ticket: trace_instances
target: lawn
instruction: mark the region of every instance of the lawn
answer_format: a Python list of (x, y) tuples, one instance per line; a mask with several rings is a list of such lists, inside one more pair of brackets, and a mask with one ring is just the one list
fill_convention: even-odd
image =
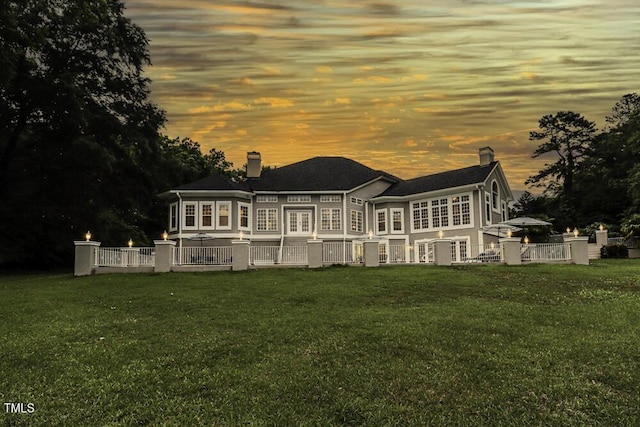
[(23, 404), (24, 413), (9, 413), (6, 403), (0, 421), (10, 425), (218, 425), (317, 426), (340, 425), (476, 425), (611, 426), (640, 425), (640, 262), (632, 260), (595, 261), (589, 266), (557, 265), (503, 266), (479, 265), (460, 267), (406, 266), (383, 268), (335, 267), (318, 270), (276, 269), (254, 271), (149, 275), (109, 275), (74, 278), (67, 274), (0, 276), (0, 401)]

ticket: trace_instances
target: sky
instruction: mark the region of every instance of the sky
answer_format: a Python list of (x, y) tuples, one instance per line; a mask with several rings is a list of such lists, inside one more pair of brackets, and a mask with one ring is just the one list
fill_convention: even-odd
[(579, 113), (603, 128), (614, 104), (626, 93), (640, 92), (638, 74), (640, 65), (640, 0), (377, 0), (125, 0), (125, 14), (148, 34), (152, 64), (145, 72), (152, 81), (152, 98), (167, 114), (168, 122), (163, 132), (170, 137), (188, 137), (200, 143), (205, 152), (214, 147), (238, 168), (245, 164), (247, 151), (261, 151), (264, 165), (281, 166), (316, 156), (344, 156), (405, 179), (477, 164), (479, 147), (492, 146), (513, 189), (525, 189), (524, 181), (556, 158), (530, 158), (540, 142), (529, 141), (529, 132), (537, 129), (541, 116), (567, 110)]

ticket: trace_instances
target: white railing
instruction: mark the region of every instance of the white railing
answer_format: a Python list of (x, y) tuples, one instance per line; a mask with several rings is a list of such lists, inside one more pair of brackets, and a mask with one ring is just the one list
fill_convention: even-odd
[(388, 245), (388, 254), (386, 254), (384, 261), (381, 257), (380, 262), (385, 262), (393, 264), (405, 263), (410, 262), (407, 258), (407, 249), (408, 249), (407, 245)]
[(421, 263), (435, 263), (434, 252), (434, 245), (431, 243), (418, 243), (415, 247), (414, 251), (416, 251), (416, 262)]
[(323, 263), (328, 264), (332, 264), (359, 263), (363, 261), (363, 243), (341, 242), (323, 242)]
[(155, 248), (151, 247), (135, 247), (131, 248), (127, 247), (121, 248), (111, 248), (105, 247), (103, 248), (99, 248), (96, 254), (95, 264), (100, 267), (137, 267), (141, 266), (146, 267), (151, 267), (155, 266)]
[(571, 256), (570, 245), (567, 243), (559, 243), (549, 244), (544, 243), (540, 244), (530, 244), (521, 246), (521, 259), (525, 262), (537, 262), (560, 261), (566, 261), (571, 260)]
[(502, 262), (503, 260), (501, 245), (497, 243), (487, 243), (489, 244), (471, 245), (466, 257), (462, 262)]
[(308, 253), (307, 246), (252, 246), (250, 249), (250, 263), (253, 265), (272, 265), (276, 264), (293, 265), (303, 265), (308, 264)]
[(232, 261), (232, 247), (228, 246), (221, 246), (219, 247), (178, 247), (174, 248), (173, 265), (231, 265)]

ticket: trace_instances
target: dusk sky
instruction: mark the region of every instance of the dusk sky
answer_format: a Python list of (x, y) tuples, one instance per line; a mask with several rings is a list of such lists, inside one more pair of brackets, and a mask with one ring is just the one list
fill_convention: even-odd
[(405, 178), (476, 164), (478, 147), (493, 146), (513, 189), (525, 189), (524, 180), (542, 167), (545, 160), (530, 158), (538, 143), (529, 141), (529, 135), (543, 115), (565, 110), (579, 112), (602, 128), (612, 106), (625, 94), (639, 91), (640, 49), (640, 0), (399, 0), (395, 1), (313, 0), (174, 0), (127, 0), (126, 15), (143, 28), (149, 38), (153, 65), (146, 73), (152, 80), (152, 99), (167, 112), (168, 123), (164, 132), (171, 137), (190, 137), (201, 144), (204, 152), (212, 148), (223, 151), (236, 168), (245, 164), (247, 151), (260, 151), (265, 165), (281, 166), (315, 156), (342, 155)]

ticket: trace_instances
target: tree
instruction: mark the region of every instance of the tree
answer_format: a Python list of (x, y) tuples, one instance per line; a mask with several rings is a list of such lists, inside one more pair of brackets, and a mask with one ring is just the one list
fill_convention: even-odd
[(535, 158), (549, 154), (557, 156), (557, 162), (546, 165), (538, 174), (529, 178), (526, 182), (527, 184), (545, 188), (544, 194), (556, 198), (558, 209), (556, 214), (564, 222), (556, 226), (573, 225), (577, 222), (577, 212), (576, 205), (578, 197), (574, 190), (574, 178), (587, 149), (596, 135), (595, 123), (589, 121), (579, 114), (568, 111), (562, 111), (552, 115), (545, 115), (540, 119), (539, 124), (540, 131), (534, 131), (530, 133), (530, 141), (542, 141), (531, 157)]
[(143, 235), (142, 227), (146, 218), (146, 207), (154, 195), (153, 177), (145, 163), (159, 157), (158, 130), (164, 123), (164, 113), (149, 100), (149, 80), (143, 76), (143, 68), (150, 64), (147, 39), (143, 31), (123, 15), (124, 3), (114, 0), (13, 0), (3, 2), (0, 14), (0, 155), (0, 219), (9, 229), (0, 252), (0, 262), (33, 260), (50, 265), (69, 260), (69, 242), (90, 227), (99, 227), (102, 240), (123, 240), (127, 235), (135, 238)]

